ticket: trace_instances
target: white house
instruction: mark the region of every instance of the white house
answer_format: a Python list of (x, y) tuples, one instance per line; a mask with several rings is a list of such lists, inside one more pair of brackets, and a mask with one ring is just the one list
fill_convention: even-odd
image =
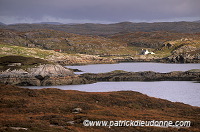
[(156, 54), (153, 52), (149, 52), (148, 49), (142, 49), (141, 55), (142, 54), (143, 55), (152, 54)]

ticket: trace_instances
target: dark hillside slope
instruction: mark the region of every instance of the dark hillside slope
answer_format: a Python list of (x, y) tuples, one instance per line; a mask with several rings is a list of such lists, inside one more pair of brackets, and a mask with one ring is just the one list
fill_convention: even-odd
[(94, 24), (90, 23), (82, 24), (65, 24), (61, 25), (43, 24), (16, 24), (12, 25), (2, 26), (0, 28), (9, 29), (20, 31), (28, 31), (38, 29), (50, 29), (68, 32), (69, 33), (81, 34), (94, 35), (100, 35), (104, 36), (120, 32), (135, 32), (139, 31), (143, 32), (162, 31), (176, 32), (185, 33), (195, 33), (200, 32), (200, 23), (196, 22), (166, 22), (146, 23), (140, 23), (124, 22), (120, 22), (122, 23), (108, 24)]

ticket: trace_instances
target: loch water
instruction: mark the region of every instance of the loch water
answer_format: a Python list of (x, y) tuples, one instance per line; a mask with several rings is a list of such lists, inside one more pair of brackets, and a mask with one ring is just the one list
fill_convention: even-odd
[[(128, 82), (99, 82), (91, 84), (73, 85), (51, 86), (25, 86), (31, 89), (52, 88), (58, 88), (64, 90), (76, 90), (90, 92), (99, 92), (122, 91), (136, 91), (147, 95), (153, 97), (164, 99), (166, 99), (173, 102), (181, 102), (194, 106), (199, 106), (200, 108), (200, 83), (195, 82), (191, 81), (161, 81), (145, 82), (135, 81), (132, 81)], [(101, 73), (108, 72), (116, 70), (121, 70), (133, 72), (144, 71), (152, 71), (164, 73), (166, 72), (177, 71), (186, 71), (192, 69), (200, 69), (200, 64), (176, 64), (154, 63), (140, 63), (136, 62), (138, 63), (129, 63), (107, 64), (97, 64), (93, 65), (71, 66), (66, 66), (69, 68), (78, 69), (84, 71), (82, 72), (77, 72), (77, 74), (88, 73)]]

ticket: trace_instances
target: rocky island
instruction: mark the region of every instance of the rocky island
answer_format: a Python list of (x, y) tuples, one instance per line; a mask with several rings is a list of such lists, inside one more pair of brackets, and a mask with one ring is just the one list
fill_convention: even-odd
[(151, 71), (135, 72), (129, 72), (118, 70), (106, 73), (100, 73), (96, 74), (92, 73), (87, 73), (80, 75), (83, 77), (89, 80), (98, 81), (200, 81), (200, 70), (198, 69), (193, 69), (195, 70), (184, 71), (186, 72), (180, 71), (175, 71), (167, 73), (160, 73)]

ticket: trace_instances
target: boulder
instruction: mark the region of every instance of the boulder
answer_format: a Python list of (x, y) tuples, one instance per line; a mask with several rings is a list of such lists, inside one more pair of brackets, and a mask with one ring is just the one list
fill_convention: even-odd
[(82, 108), (74, 108), (72, 111), (72, 113), (76, 113), (74, 114), (81, 113), (82, 112)]
[(57, 65), (51, 64), (44, 64), (46, 65), (41, 65), (37, 67), (33, 68), (29, 68), (28, 71), (31, 75), (36, 76), (40, 75), (42, 77), (48, 76), (50, 77), (54, 77), (61, 76), (59, 77), (69, 76), (73, 76), (74, 74), (71, 70), (67, 69), (60, 65), (56, 64)]

